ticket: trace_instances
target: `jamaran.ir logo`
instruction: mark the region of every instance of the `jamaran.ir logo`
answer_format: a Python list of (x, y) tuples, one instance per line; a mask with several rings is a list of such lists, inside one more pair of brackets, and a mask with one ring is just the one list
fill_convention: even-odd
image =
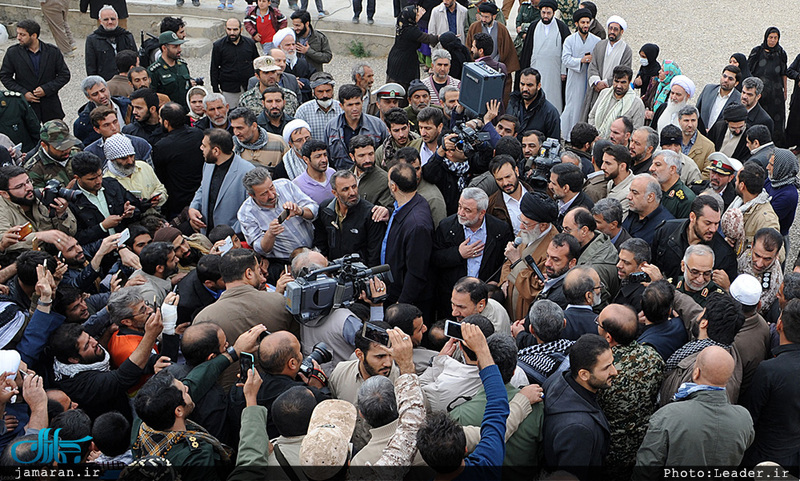
[[(54, 430), (50, 428), (46, 428), (39, 431), (37, 439), (31, 440), (18, 441), (12, 445), (11, 452), (14, 461), (23, 464), (50, 464), (54, 462), (61, 464), (80, 463), (82, 459), (80, 444), (90, 441), (92, 437), (88, 436), (75, 440), (65, 440), (59, 438), (60, 428)], [(30, 451), (37, 455), (31, 460), (24, 460), (18, 459), (17, 450), (19, 445), (32, 444)], [(67, 457), (71, 454), (75, 454), (73, 460)]]

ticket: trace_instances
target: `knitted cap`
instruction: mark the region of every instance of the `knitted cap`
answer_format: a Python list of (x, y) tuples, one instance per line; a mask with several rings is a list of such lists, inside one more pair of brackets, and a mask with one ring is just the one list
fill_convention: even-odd
[(120, 133), (116, 133), (105, 140), (103, 148), (107, 160), (111, 161), (131, 155), (135, 155), (135, 150), (130, 139)]

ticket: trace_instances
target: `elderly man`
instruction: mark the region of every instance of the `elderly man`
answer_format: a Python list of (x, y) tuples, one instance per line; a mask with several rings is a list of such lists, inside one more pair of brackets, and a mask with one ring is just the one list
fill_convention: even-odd
[(735, 174), (742, 168), (742, 164), (736, 159), (731, 158), (720, 152), (714, 152), (708, 156), (709, 165), (707, 168), (707, 175), (710, 179), (694, 183), (689, 187), (698, 195), (707, 191), (711, 191), (721, 196), (726, 209), (736, 197), (735, 178)]
[(518, 357), (518, 364), (525, 372), (531, 382), (535, 382), (541, 385), (549, 377), (558, 371), (566, 359), (568, 349), (575, 343), (560, 336), (566, 324), (563, 309), (553, 302), (545, 299), (534, 302), (524, 319), (516, 321), (512, 327), (512, 335), (516, 336), (516, 341), (519, 348)]
[(142, 160), (136, 160), (136, 152), (130, 139), (122, 134), (117, 133), (106, 139), (103, 148), (104, 153), (107, 160), (106, 169), (106, 175), (117, 180), (127, 190), (142, 201), (143, 210), (150, 208), (159, 208), (166, 202), (168, 197), (166, 189), (156, 175), (152, 167)]
[(93, 75), (84, 79), (81, 83), (82, 92), (89, 101), (80, 108), (78, 116), (73, 125), (73, 131), (76, 137), (80, 139), (87, 146), (101, 137), (92, 127), (90, 116), (91, 112), (96, 108), (100, 106), (106, 106), (112, 108), (117, 115), (117, 119), (119, 124), (118, 129), (124, 126), (131, 121), (131, 114), (132, 110), (130, 100), (123, 97), (112, 97), (108, 90), (106, 82), (101, 76)]
[[(427, 86), (419, 80), (412, 80), (408, 88), (408, 99), (409, 105), (404, 109), (407, 114), (411, 128), (414, 132), (419, 133), (417, 116), (422, 110), (429, 107), (441, 110), (440, 106), (432, 105), (430, 93)], [(383, 112), (385, 117), (386, 112)]]
[(681, 109), (688, 105), (688, 101), (695, 94), (695, 85), (692, 80), (683, 75), (676, 75), (669, 84), (670, 92), (668, 101), (661, 104), (655, 111), (651, 120), (651, 125), (660, 133), (665, 126), (671, 124), (680, 127), (678, 120), (679, 113)]
[(707, 173), (707, 168), (710, 163), (708, 156), (714, 152), (714, 145), (710, 140), (698, 131), (699, 113), (698, 109), (693, 106), (684, 106), (678, 113), (678, 124), (681, 130), (682, 135), (681, 142), (681, 152), (689, 157), (694, 161), (701, 172)]
[[(725, 292), (712, 281), (715, 254), (711, 247), (701, 244), (688, 246), (681, 262), (682, 275), (668, 280), (676, 286), (676, 291), (686, 294), (701, 307), (705, 307), (708, 300), (709, 295), (715, 292)], [(651, 275), (651, 279), (658, 280), (656, 276)]]
[[(632, 132), (630, 139), (626, 146), (629, 150), (632, 162), (629, 166), (633, 174), (648, 174), (652, 163), (652, 156), (659, 147), (659, 134), (652, 128), (647, 126), (641, 127)], [(621, 120), (619, 118), (615, 123)]]
[(644, 117), (645, 109), (642, 101), (630, 85), (633, 74), (632, 70), (626, 65), (621, 65), (614, 68), (612, 72), (613, 80), (612, 88), (601, 91), (588, 116), (588, 122), (596, 127), (602, 137), (609, 137), (611, 123), (620, 115), (627, 117), (633, 124), (634, 128), (638, 128), (644, 125)]
[(584, 334), (597, 332), (597, 314), (593, 312), (593, 308), (599, 306), (602, 302), (600, 293), (602, 286), (598, 273), (593, 268), (585, 266), (576, 266), (567, 273), (564, 279), (563, 289), (568, 305), (564, 312), (566, 325), (561, 334), (562, 338), (574, 341)]
[(116, 54), (125, 50), (137, 51), (136, 43), (132, 34), (124, 28), (120, 26), (117, 12), (111, 5), (105, 5), (99, 12), (99, 27), (87, 37), (85, 43), (86, 71), (87, 75), (98, 75), (108, 81), (118, 73), (116, 61)]
[(654, 156), (653, 162), (650, 169), (650, 174), (654, 176), (658, 181), (661, 187), (662, 193), (662, 199), (661, 204), (674, 216), (679, 219), (688, 217), (695, 195), (680, 179), (680, 175), (683, 167), (680, 155), (672, 151), (664, 150)]
[[(503, 251), (508, 243), (513, 242), (513, 235), (507, 223), (487, 214), (489, 198), (483, 190), (473, 187), (468, 187), (462, 191), (458, 205), (458, 212), (441, 221), (435, 232), (432, 259), (432, 263), (438, 273), (438, 283), (440, 287), (440, 299), (446, 299), (451, 287), (459, 279), (465, 276), (475, 277), (487, 282), (499, 280), (499, 269), (504, 263)], [(441, 302), (442, 306), (446, 306), (446, 302)], [(446, 313), (447, 309), (439, 308)]]
[[(661, 131), (660, 138), (660, 142), (662, 150), (670, 150), (680, 155), (681, 159), (682, 167), (680, 175), (680, 180), (688, 186), (691, 184), (702, 180), (702, 175), (700, 170), (694, 160), (682, 152), (682, 133), (681, 129), (671, 124), (664, 127)], [(690, 106), (686, 108), (694, 108)]]
[(204, 131), (210, 128), (226, 129), (229, 133), (233, 134), (228, 115), (230, 108), (227, 98), (222, 93), (209, 93), (203, 99), (203, 107), (206, 115), (196, 122), (194, 127)]
[(653, 241), (656, 229), (666, 220), (674, 219), (673, 215), (661, 205), (663, 194), (659, 183), (654, 177), (648, 174), (640, 174), (634, 176), (629, 188), (628, 199), (631, 214), (623, 221), (623, 228), (633, 237), (639, 238), (649, 243)]
[(613, 15), (607, 19), (606, 28), (608, 32), (608, 38), (602, 40), (597, 43), (591, 53), (591, 59), (588, 72), (589, 80), (588, 84), (592, 89), (587, 89), (582, 106), (580, 120), (587, 120), (590, 112), (597, 100), (600, 92), (611, 87), (613, 83), (613, 71), (616, 66), (631, 66), (632, 56), (631, 48), (621, 38), (627, 27), (626, 21), (618, 15)]
[(300, 119), (308, 123), (311, 136), (319, 140), (324, 139), (325, 129), (327, 123), (336, 118), (343, 113), (338, 100), (333, 99), (335, 82), (331, 74), (323, 72), (317, 72), (311, 76), (310, 82), (311, 92), (313, 98), (299, 107), (295, 113), (295, 118)]
[(454, 78), (449, 75), (452, 57), (448, 51), (443, 49), (436, 49), (431, 52), (432, 66), (432, 74), (421, 81), (428, 89), (430, 96), (430, 104), (443, 107), (444, 103), (439, 96), (441, 89), (447, 86), (460, 87), (460, 80)]
[(289, 150), (283, 155), (282, 161), (275, 168), (274, 178), (286, 178), (293, 180), (304, 172), (306, 167), (305, 163), (302, 157), (302, 147), (306, 142), (312, 138), (310, 127), (306, 121), (300, 119), (296, 119), (286, 124), (284, 128), (283, 137), (284, 142), (289, 146)]
[[(287, 263), (293, 250), (298, 247), (311, 247), (313, 240), (313, 227), (312, 222), (318, 213), (318, 206), (295, 185), (287, 179), (276, 179), (273, 183), (268, 168), (258, 167), (245, 174), (242, 182), (249, 196), (241, 205), (237, 216), (248, 244), (258, 253), (269, 258), (281, 261), (282, 265)], [(281, 223), (278, 218), (285, 211), (289, 216)], [(277, 268), (277, 272), (281, 271), (282, 267)]]

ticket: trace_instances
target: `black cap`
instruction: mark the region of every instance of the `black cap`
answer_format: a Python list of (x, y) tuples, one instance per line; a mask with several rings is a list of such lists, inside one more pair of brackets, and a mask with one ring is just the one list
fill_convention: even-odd
[(682, 131), (676, 126), (672, 124), (669, 124), (662, 129), (660, 136), (660, 146), (675, 145), (682, 145)]
[(523, 215), (536, 222), (553, 223), (558, 220), (558, 208), (555, 200), (544, 194), (537, 192), (530, 192), (524, 195), (520, 203), (520, 210)]
[(491, 3), (487, 1), (478, 6), (478, 10), (481, 12), (488, 13), (494, 15), (498, 13), (498, 7), (493, 3)]

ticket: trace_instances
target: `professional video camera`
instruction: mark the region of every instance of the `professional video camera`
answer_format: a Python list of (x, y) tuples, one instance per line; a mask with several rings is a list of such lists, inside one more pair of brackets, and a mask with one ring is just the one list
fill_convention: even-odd
[(539, 151), (539, 155), (533, 159), (531, 167), (525, 175), (525, 179), (534, 190), (546, 193), (550, 175), (550, 169), (556, 164), (561, 163), (560, 156), (561, 146), (558, 140), (554, 138), (548, 138), (542, 144)]
[(285, 293), (287, 310), (301, 323), (305, 324), (329, 313), (331, 309), (350, 305), (358, 299), (363, 290), (374, 303), (383, 302), (388, 295), (375, 296), (369, 289), (369, 279), (374, 276), (386, 283), (393, 281), (389, 265), (385, 264), (370, 268), (360, 262), (360, 256), (355, 253), (333, 261), (329, 266), (305, 274), (287, 284)]
[[(74, 202), (83, 193), (79, 190), (69, 189), (65, 188), (61, 182), (57, 179), (51, 179), (46, 184), (39, 194), (34, 188), (34, 194), (43, 205), (48, 206), (54, 203), (55, 198), (62, 198), (69, 202)], [(56, 210), (50, 206), (49, 216), (51, 218), (56, 217)]]
[(467, 126), (464, 122), (454, 125), (452, 132), (458, 136), (457, 140), (455, 140), (456, 149), (463, 151), (465, 155), (466, 155), (478, 148), (481, 144), (490, 140), (490, 136), (488, 132), (477, 131)]

